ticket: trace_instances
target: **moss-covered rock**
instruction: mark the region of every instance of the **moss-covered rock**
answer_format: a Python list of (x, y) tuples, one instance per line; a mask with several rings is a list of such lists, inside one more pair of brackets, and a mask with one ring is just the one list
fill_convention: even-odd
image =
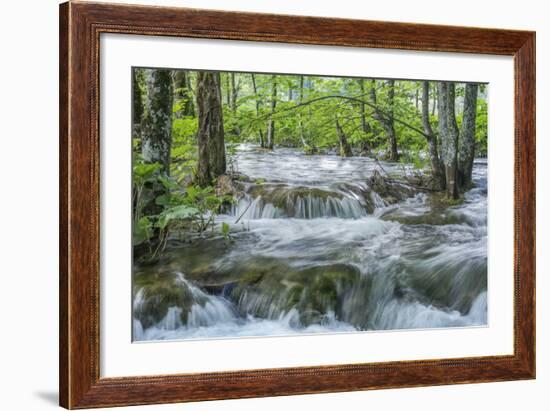
[(293, 186), (274, 184), (259, 184), (251, 187), (248, 193), (253, 197), (261, 196), (264, 202), (273, 204), (276, 207), (284, 210), (291, 216), (293, 212), (292, 206), (301, 198), (311, 197), (323, 200), (330, 198), (342, 199), (343, 195), (337, 192), (317, 188), (297, 186)]
[(183, 324), (187, 321), (187, 316), (192, 307), (195, 303), (199, 303), (203, 304), (204, 302), (194, 294), (188, 284), (184, 282), (174, 273), (163, 272), (153, 273), (142, 272), (135, 275), (133, 288), (134, 290), (134, 317), (139, 320), (145, 329), (163, 320), (171, 307), (176, 307), (181, 308), (181, 320)]
[(277, 266), (251, 268), (233, 287), (229, 296), (237, 305), (240, 312), (244, 315), (250, 314), (264, 318), (278, 318), (295, 308), (300, 314), (300, 323), (304, 326), (321, 322), (331, 312), (336, 314), (337, 319), (342, 310), (342, 305), (345, 296), (359, 280), (360, 274), (359, 270), (353, 266), (344, 264), (337, 264), (300, 269), (289, 267), (279, 262)]
[(461, 216), (457, 214), (443, 212), (439, 210), (435, 210), (427, 213), (414, 215), (401, 213), (397, 209), (395, 212), (391, 212), (382, 216), (381, 219), (388, 221), (394, 221), (408, 225), (436, 225), (459, 224), (463, 223), (466, 220)]
[(382, 176), (376, 169), (367, 182), (371, 190), (377, 193), (387, 204), (394, 204), (398, 202), (414, 196), (420, 191), (411, 186), (395, 180)]

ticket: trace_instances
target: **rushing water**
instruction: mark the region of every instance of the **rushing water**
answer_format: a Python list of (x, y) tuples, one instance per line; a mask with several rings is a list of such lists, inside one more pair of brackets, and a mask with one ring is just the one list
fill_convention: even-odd
[(134, 340), (149, 340), (249, 336), (468, 326), (485, 325), (487, 321), (487, 193), (486, 162), (478, 159), (474, 167), (475, 187), (466, 193), (464, 204), (452, 207), (442, 207), (425, 194), (418, 194), (391, 205), (369, 187), (368, 180), (376, 169), (399, 174), (410, 172), (409, 168), (360, 157), (344, 158), (329, 155), (307, 156), (290, 148), (266, 152), (244, 145), (237, 154), (236, 167), (250, 179), (243, 183), (244, 196), (226, 213), (218, 216), (216, 232), (223, 221), (231, 226), (230, 240), (217, 236), (187, 242), (174, 239), (160, 262), (153, 266), (135, 267), (134, 288)]

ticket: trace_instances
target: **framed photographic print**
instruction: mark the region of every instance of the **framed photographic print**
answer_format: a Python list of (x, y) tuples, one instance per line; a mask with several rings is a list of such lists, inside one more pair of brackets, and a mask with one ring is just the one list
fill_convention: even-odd
[(535, 378), (535, 36), (534, 32), (139, 6), (71, 2), (60, 5), (60, 404), (68, 409), (527, 379)]

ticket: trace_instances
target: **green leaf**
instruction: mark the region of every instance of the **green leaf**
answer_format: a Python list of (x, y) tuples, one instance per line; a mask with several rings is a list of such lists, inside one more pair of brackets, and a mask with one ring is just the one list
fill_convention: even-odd
[(228, 236), (230, 231), (230, 227), (228, 223), (223, 222), (221, 227), (222, 233), (226, 238)]
[(162, 167), (161, 164), (157, 163), (139, 163), (134, 165), (133, 169), (133, 173), (134, 175), (142, 178), (145, 179), (152, 177), (154, 173)]
[(172, 190), (177, 188), (178, 186), (176, 182), (171, 178), (167, 176), (163, 175), (160, 175), (159, 177), (158, 175), (158, 179), (162, 184), (165, 188), (167, 190)]
[(196, 215), (198, 212), (197, 208), (184, 205), (180, 205), (178, 206), (172, 207), (165, 210), (161, 213), (157, 222), (156, 226), (164, 230), (170, 223), (175, 221), (189, 219)]
[(152, 234), (152, 224), (148, 217), (143, 217), (138, 220), (138, 222), (133, 225), (133, 233), (132, 242), (134, 246), (141, 244), (144, 242), (149, 240)]

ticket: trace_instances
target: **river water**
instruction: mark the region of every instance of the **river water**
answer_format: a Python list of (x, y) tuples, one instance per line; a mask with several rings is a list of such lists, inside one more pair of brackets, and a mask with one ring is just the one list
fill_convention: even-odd
[(261, 151), (252, 146), (241, 146), (237, 153), (235, 167), (250, 179), (242, 183), (244, 194), (238, 203), (217, 217), (215, 232), (219, 232), (222, 222), (231, 225), (230, 239), (215, 235), (191, 241), (174, 239), (159, 263), (153, 266), (134, 266), (133, 337), (135, 341), (198, 338), (210, 338), (450, 327), (481, 326), (487, 324), (487, 165), (485, 160), (476, 160), (474, 168), (475, 187), (465, 194), (465, 202), (459, 206), (445, 207), (423, 192), (392, 204), (370, 188), (368, 181), (375, 170), (401, 175), (411, 171), (410, 167), (375, 161), (364, 157), (341, 158), (335, 155), (307, 156), (296, 150), (279, 148), (272, 152)]

